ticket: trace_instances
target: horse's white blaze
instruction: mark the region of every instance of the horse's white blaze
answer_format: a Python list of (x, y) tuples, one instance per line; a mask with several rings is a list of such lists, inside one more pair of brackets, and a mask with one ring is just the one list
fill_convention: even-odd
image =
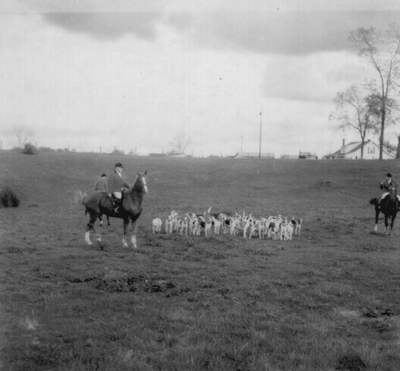
[(132, 235), (131, 240), (132, 243), (134, 248), (137, 248), (136, 240), (136, 236), (134, 235)]
[(142, 179), (144, 190), (145, 193), (148, 193), (148, 190), (145, 178), (144, 176)]
[(85, 234), (85, 242), (89, 245), (91, 245), (90, 236), (90, 231), (87, 231)]

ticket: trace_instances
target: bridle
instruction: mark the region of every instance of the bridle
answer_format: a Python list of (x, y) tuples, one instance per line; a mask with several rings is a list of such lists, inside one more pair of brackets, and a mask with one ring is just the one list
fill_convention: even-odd
[(148, 189), (145, 178), (145, 175), (143, 175), (142, 178), (143, 187), (143, 191), (146, 195), (148, 193)]
[[(148, 193), (148, 188), (146, 183), (145, 176), (144, 174), (138, 174), (133, 184), (132, 190), (134, 189), (139, 192), (142, 192), (146, 194)], [(137, 183), (138, 178), (141, 178), (142, 183), (143, 187), (141, 188), (140, 189), (135, 187), (136, 181)]]

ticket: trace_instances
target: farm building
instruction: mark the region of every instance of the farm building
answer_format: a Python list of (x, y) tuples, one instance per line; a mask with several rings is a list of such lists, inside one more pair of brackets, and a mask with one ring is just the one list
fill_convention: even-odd
[[(361, 141), (357, 142), (352, 142), (346, 145), (343, 139), (343, 144), (341, 148), (337, 151), (333, 153), (324, 156), (325, 159), (361, 159)], [(363, 159), (379, 159), (379, 146), (375, 143), (370, 140), (364, 141)], [(382, 158), (386, 160), (391, 159), (395, 159), (395, 155), (393, 155), (384, 150), (383, 151)]]
[(149, 153), (149, 157), (167, 157), (167, 155), (163, 153)]
[(258, 152), (239, 152), (233, 157), (236, 158), (260, 158), (260, 157), (263, 159), (273, 159), (275, 158), (275, 154), (273, 153), (261, 153), (261, 156), (260, 155)]
[(318, 157), (315, 153), (307, 152), (300, 152), (298, 158), (301, 159), (318, 159)]

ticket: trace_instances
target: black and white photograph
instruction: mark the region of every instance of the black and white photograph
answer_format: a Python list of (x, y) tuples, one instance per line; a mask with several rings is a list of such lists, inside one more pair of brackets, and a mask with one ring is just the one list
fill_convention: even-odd
[(400, 220), (400, 109), (400, 2), (391, 0), (89, 0), (1, 0), (0, 5), (0, 371), (399, 371), (400, 365)]

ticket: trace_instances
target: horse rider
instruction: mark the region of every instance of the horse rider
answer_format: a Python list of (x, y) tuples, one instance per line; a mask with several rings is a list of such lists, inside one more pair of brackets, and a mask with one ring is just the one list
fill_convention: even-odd
[(384, 193), (379, 197), (378, 198), (378, 204), (380, 204), (382, 200), (386, 198), (389, 194), (397, 198), (398, 203), (397, 201), (398, 208), (400, 207), (399, 205), (400, 201), (400, 197), (397, 193), (398, 186), (396, 182), (393, 179), (391, 173), (386, 174), (386, 179), (383, 180), (380, 185), (381, 190), (384, 190)]
[(94, 189), (95, 191), (106, 192), (108, 191), (107, 182), (107, 175), (103, 173), (99, 179), (96, 182), (94, 186)]
[(108, 185), (107, 183), (108, 191), (108, 195), (111, 199), (113, 203), (114, 212), (117, 213), (122, 202), (122, 192), (124, 191), (124, 187), (128, 188), (131, 186), (124, 181), (122, 177), (123, 167), (121, 163), (116, 163), (114, 168), (114, 172), (110, 173), (108, 177)]

